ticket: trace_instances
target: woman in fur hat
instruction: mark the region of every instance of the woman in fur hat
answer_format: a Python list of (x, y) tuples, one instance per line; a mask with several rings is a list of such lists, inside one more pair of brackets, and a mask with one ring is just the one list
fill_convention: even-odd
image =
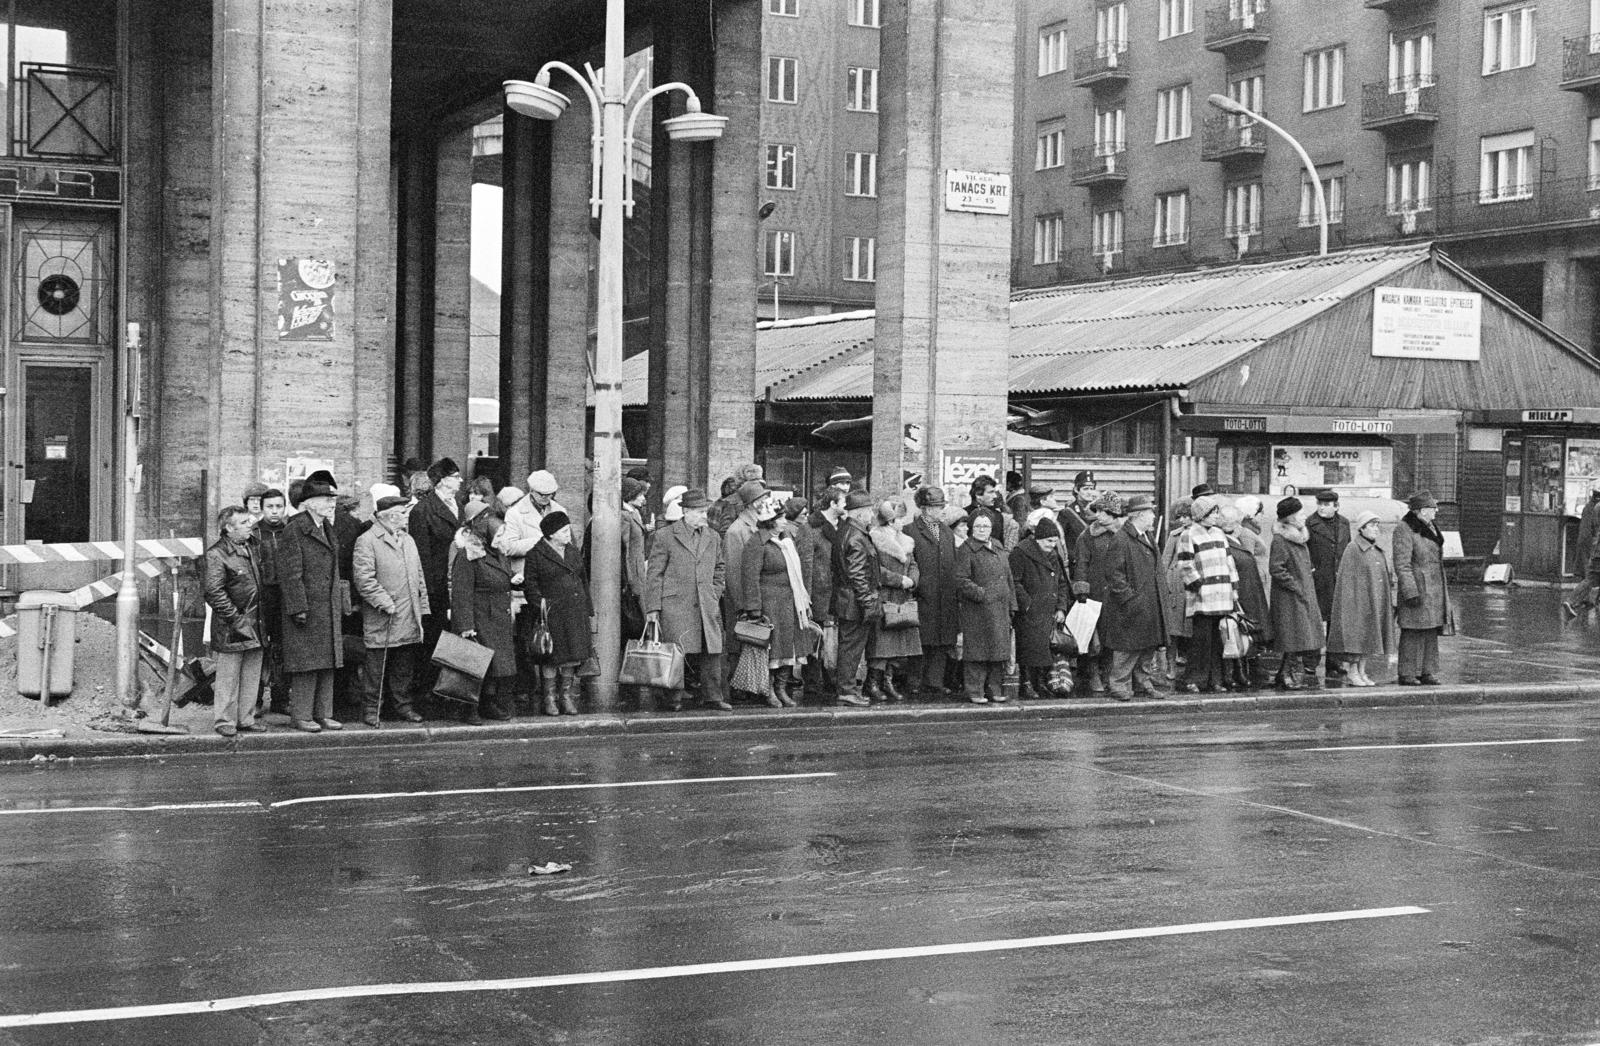
[[(879, 593), (881, 605), (900, 605), (914, 601), (920, 573), (915, 557), (915, 540), (898, 527), (905, 503), (897, 500), (882, 500), (877, 505), (876, 525), (869, 530), (869, 536), (878, 552), (880, 575)], [(922, 656), (921, 624), (914, 623), (908, 627), (889, 629), (880, 623), (871, 640), (868, 656), (867, 696), (873, 700), (901, 701), (905, 698), (895, 684), (895, 674), (908, 660)]]

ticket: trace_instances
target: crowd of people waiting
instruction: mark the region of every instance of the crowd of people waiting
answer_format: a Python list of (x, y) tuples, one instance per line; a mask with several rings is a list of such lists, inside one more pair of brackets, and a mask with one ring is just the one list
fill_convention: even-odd
[[(625, 476), (622, 488), (622, 620), (625, 639), (650, 634), (680, 647), (686, 662), (684, 687), (637, 698), (675, 712), (693, 697), (706, 711), (732, 712), (736, 700), (789, 708), (808, 698), (847, 707), (948, 696), (976, 704), (1007, 701), (1006, 676), (1015, 668), (1019, 699), (1082, 694), (1126, 701), (1182, 693), (1321, 686), (1328, 676), (1369, 687), (1398, 645), (1400, 684), (1437, 684), (1439, 636), (1451, 622), (1436, 503), (1426, 492), (1413, 496), (1385, 551), (1376, 514), (1342, 517), (1337, 492), (1321, 492), (1311, 513), (1297, 497), (1282, 498), (1265, 533), (1261, 499), (1247, 495), (1228, 505), (1203, 484), (1173, 506), (1164, 539), (1152, 496), (1099, 490), (1092, 472), (1080, 472), (1064, 505), (1053, 488), (979, 475), (959, 508), (935, 485), (879, 499), (838, 468), (814, 498), (779, 497), (753, 463), (727, 479), (715, 503), (701, 490), (671, 486), (652, 517), (643, 470)], [(597, 673), (586, 557), (551, 472), (534, 470), (523, 488), (464, 481), (454, 461), (408, 471), (406, 486), (374, 484), (367, 513), (323, 470), (278, 491), (256, 483), (218, 517), (220, 536), (205, 554), (205, 595), (213, 614), (217, 732), (261, 730), (264, 710), (286, 712), (294, 729), (312, 732), (342, 728), (332, 714), (336, 689), (357, 690), (364, 725), (448, 714), (472, 725), (536, 709), (546, 715), (578, 714), (584, 678)], [(435, 703), (431, 651), (445, 630), (493, 651), (477, 702)], [(1090, 642), (1067, 627), (1075, 603), (1100, 607)], [(755, 635), (762, 654), (741, 657)]]

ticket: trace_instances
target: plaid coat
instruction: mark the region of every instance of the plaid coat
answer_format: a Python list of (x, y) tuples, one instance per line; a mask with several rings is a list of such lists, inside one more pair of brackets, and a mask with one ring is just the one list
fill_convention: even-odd
[(1218, 529), (1191, 524), (1179, 534), (1176, 560), (1179, 570), (1179, 577), (1185, 591), (1185, 616), (1192, 617), (1198, 614), (1230, 614), (1237, 604), (1238, 574), (1224, 534)]

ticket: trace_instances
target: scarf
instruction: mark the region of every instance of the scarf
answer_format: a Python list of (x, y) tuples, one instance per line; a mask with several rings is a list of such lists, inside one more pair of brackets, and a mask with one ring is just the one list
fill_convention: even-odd
[(914, 549), (914, 543), (910, 537), (890, 526), (872, 527), (869, 535), (874, 545), (881, 554), (903, 564), (908, 562)]
[(1308, 533), (1306, 527), (1302, 524), (1293, 524), (1280, 520), (1273, 525), (1273, 532), (1275, 536), (1280, 537), (1297, 544), (1306, 544), (1308, 540)]
[(1408, 511), (1401, 519), (1410, 529), (1420, 537), (1433, 542), (1443, 548), (1443, 534), (1435, 524), (1424, 521), (1414, 512)]
[(780, 532), (773, 542), (779, 549), (784, 557), (787, 573), (801, 628), (809, 630), (811, 626), (809, 609), (811, 600), (804, 584), (802, 568), (796, 546), (792, 540), (786, 540)]
[(457, 548), (463, 553), (468, 561), (474, 561), (482, 558), (488, 554), (481, 539), (466, 530), (458, 530), (454, 543)]

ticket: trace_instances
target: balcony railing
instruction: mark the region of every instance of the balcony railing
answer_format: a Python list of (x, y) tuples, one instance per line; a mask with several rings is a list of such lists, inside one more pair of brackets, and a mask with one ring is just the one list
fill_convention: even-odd
[(1364, 128), (1371, 129), (1437, 123), (1439, 116), (1435, 79), (1431, 73), (1384, 80), (1363, 85), (1362, 124)]
[(119, 114), (116, 72), (107, 69), (22, 62), (19, 71), (13, 142), (15, 156), (92, 163), (115, 163), (118, 159)]
[(1207, 11), (1205, 47), (1210, 50), (1224, 52), (1237, 48), (1256, 47), (1266, 44), (1270, 38), (1270, 13), (1264, 0), (1234, 0), (1229, 3)]
[(1569, 90), (1586, 91), (1600, 88), (1600, 34), (1564, 39), (1564, 55), (1560, 87)]
[(1229, 114), (1214, 114), (1205, 119), (1202, 128), (1201, 157), (1203, 161), (1222, 161), (1238, 158), (1258, 158), (1264, 155), (1269, 132), (1266, 128), (1249, 119)]
[(1129, 58), (1126, 41), (1110, 41), (1079, 49), (1074, 54), (1072, 84), (1079, 86), (1092, 86), (1103, 83), (1115, 83), (1127, 80), (1129, 76), (1128, 62)]
[(1380, 10), (1397, 10), (1417, 6), (1430, 2), (1432, 0), (1364, 0), (1364, 6), (1369, 9)]
[(1071, 178), (1074, 185), (1084, 186), (1124, 182), (1127, 177), (1127, 152), (1124, 142), (1113, 142), (1075, 148), (1072, 153)]

